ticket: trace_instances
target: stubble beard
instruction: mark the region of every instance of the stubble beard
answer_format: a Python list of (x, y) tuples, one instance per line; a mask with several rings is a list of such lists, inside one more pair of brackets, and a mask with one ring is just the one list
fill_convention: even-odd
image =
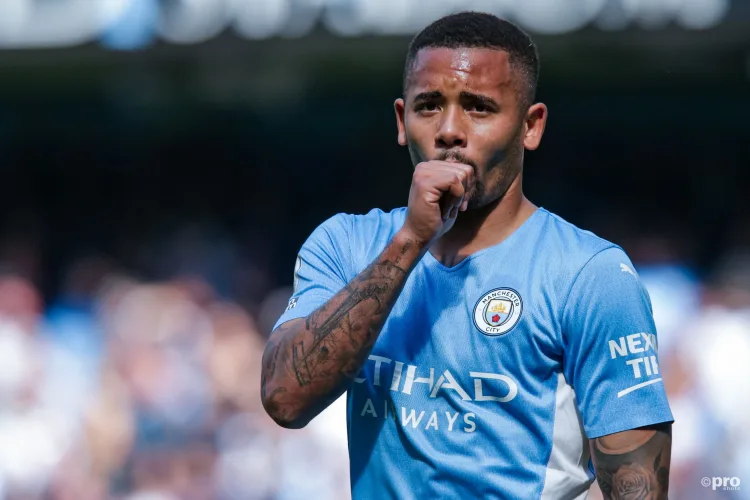
[[(516, 164), (519, 160), (519, 148), (522, 152), (522, 145), (514, 145), (511, 150), (507, 150), (488, 169), (482, 169), (472, 160), (456, 150), (444, 150), (433, 160), (446, 161), (450, 160), (469, 165), (474, 169), (474, 182), (468, 193), (468, 203), (467, 210), (475, 210), (486, 206), (504, 197), (513, 182), (521, 170)], [(407, 146), (414, 168), (418, 164), (429, 160), (409, 141)], [(489, 176), (494, 176), (491, 182), (487, 182)], [(492, 186), (488, 193), (488, 184)]]

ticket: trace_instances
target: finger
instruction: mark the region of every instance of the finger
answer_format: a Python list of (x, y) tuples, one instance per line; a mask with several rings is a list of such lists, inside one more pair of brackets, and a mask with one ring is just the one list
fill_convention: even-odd
[(448, 171), (457, 171), (461, 172), (463, 176), (473, 176), (474, 172), (474, 168), (470, 165), (461, 163), (444, 161), (432, 161), (424, 164), (424, 168), (431, 171), (437, 170)]
[(435, 161), (428, 163), (429, 168), (434, 168), (439, 167), (447, 169), (456, 170), (456, 169), (466, 174), (466, 176), (473, 177), (474, 173), (474, 168), (470, 165), (462, 163), (447, 161)]
[(469, 167), (467, 168), (474, 170), (472, 169), (474, 168), (467, 164), (459, 162), (453, 161), (448, 161), (434, 160), (426, 163), (429, 166), (438, 165), (442, 165), (451, 167), (453, 166), (457, 166), (463, 169), (465, 167)]
[(460, 176), (455, 176), (452, 183), (449, 187), (449, 193), (456, 199), (453, 201), (457, 201), (460, 199), (462, 199), (466, 191), (466, 186), (465, 188), (464, 180), (459, 177)]
[(461, 211), (466, 211), (462, 207), (466, 206), (466, 202), (465, 202), (463, 197), (456, 200), (451, 196), (451, 199), (446, 201), (443, 209), (441, 205), (442, 216), (443, 220), (447, 220), (449, 218), (456, 218), (457, 214)]
[(464, 193), (452, 190), (460, 188), (465, 190), (467, 186), (467, 175), (465, 171), (461, 169), (449, 168), (444, 168), (437, 165), (430, 175), (432, 184), (437, 189), (445, 193), (451, 192), (453, 195), (460, 196)]
[(457, 203), (457, 199), (449, 193), (445, 193), (441, 198), (439, 204), (441, 212), (441, 216), (443, 220), (447, 220), (449, 217), (451, 212), (455, 207)]
[(456, 172), (459, 176), (465, 190), (467, 190), (473, 185), (475, 174), (473, 167), (468, 165), (447, 162), (446, 164), (438, 165), (435, 168), (445, 172)]
[(446, 192), (441, 199), (441, 212), (443, 219), (448, 218), (453, 210), (458, 210), (464, 201), (465, 189), (460, 179), (457, 175), (454, 175), (453, 181)]

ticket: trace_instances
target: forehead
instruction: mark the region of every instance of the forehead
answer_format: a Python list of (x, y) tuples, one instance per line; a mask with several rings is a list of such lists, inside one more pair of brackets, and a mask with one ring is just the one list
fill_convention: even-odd
[(409, 93), (438, 89), (444, 91), (469, 89), (486, 92), (499, 92), (510, 89), (514, 81), (510, 61), (510, 56), (506, 51), (484, 48), (424, 48), (417, 53), (409, 75)]

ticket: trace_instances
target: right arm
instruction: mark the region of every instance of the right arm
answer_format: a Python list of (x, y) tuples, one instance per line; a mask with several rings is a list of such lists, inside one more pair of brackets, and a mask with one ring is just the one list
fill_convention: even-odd
[(418, 165), (414, 174), (409, 200), (409, 207), (404, 225), (375, 260), (363, 271), (317, 309), (305, 317), (285, 322), (272, 333), (263, 355), (261, 381), (262, 402), (267, 412), (279, 425), (289, 428), (301, 428), (343, 393), (362, 369), (388, 316), (413, 268), (436, 239), (451, 228), (459, 210), (465, 210), (468, 202), (464, 200), (465, 189), (473, 174), (472, 167), (455, 163), (429, 162)]
[(411, 270), (423, 254), (421, 245), (408, 235), (398, 233), (378, 258), (325, 304), (307, 317), (286, 322), (274, 332), (264, 352), (262, 374), (262, 400), (267, 413), (280, 425), (290, 428), (302, 427), (343, 393), (365, 363), (385, 321), (402, 289)]

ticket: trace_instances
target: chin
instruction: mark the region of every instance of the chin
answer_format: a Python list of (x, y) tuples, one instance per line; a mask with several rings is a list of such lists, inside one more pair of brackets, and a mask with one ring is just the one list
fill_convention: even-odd
[(476, 184), (469, 194), (469, 200), (467, 210), (472, 210), (481, 208), (487, 205), (493, 201), (492, 199), (488, 199), (484, 190), (484, 187), (481, 183), (478, 187)]
[(467, 210), (474, 210), (479, 209), (485, 206), (489, 203), (488, 201), (476, 196), (472, 196), (469, 200), (468, 207), (467, 205)]

